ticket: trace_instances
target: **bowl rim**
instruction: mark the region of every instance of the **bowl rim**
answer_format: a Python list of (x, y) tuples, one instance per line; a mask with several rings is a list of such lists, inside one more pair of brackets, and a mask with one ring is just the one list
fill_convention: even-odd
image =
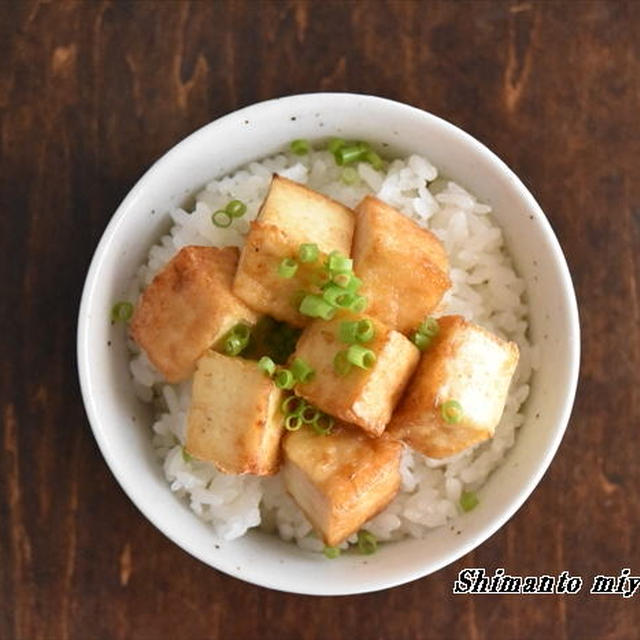
[[(538, 485), (554, 457), (565, 433), (573, 407), (578, 381), (580, 362), (580, 327), (577, 301), (568, 266), (558, 240), (543, 210), (518, 176), (488, 147), (459, 127), (432, 113), (404, 103), (373, 95), (345, 92), (312, 92), (274, 98), (249, 105), (212, 120), (181, 140), (155, 160), (129, 191), (110, 219), (95, 249), (86, 277), (79, 306), (77, 336), (77, 361), (81, 393), (88, 420), (101, 453), (109, 469), (124, 492), (146, 518), (175, 544), (209, 566), (246, 582), (285, 592), (313, 595), (344, 595), (378, 591), (410, 582), (435, 572), (459, 559), (491, 537), (516, 513)], [(98, 408), (89, 388), (89, 352), (90, 306), (96, 282), (96, 275), (105, 259), (111, 239), (131, 205), (162, 165), (211, 129), (237, 118), (251, 119), (255, 113), (278, 102), (296, 107), (308, 100), (348, 100), (353, 99), (394, 109), (400, 114), (410, 114), (422, 118), (460, 138), (493, 164), (498, 172), (503, 172), (517, 190), (525, 205), (535, 216), (548, 243), (561, 280), (560, 286), (565, 295), (568, 314), (567, 321), (570, 335), (567, 391), (551, 441), (535, 469), (522, 488), (505, 506), (500, 514), (479, 530), (474, 539), (443, 554), (440, 560), (406, 573), (402, 577), (378, 580), (375, 585), (365, 584), (361, 590), (341, 590), (338, 584), (335, 589), (300, 590), (282, 580), (272, 580), (237, 574), (217, 566), (196, 547), (174, 537), (153, 510), (135, 498), (127, 480), (118, 476), (102, 431), (95, 426), (101, 421)]]

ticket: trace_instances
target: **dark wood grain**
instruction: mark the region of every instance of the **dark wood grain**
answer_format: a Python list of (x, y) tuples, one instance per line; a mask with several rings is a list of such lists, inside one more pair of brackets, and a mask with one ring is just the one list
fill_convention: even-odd
[[(334, 2), (15, 2), (0, 3), (0, 250), (2, 274), (0, 398), (2, 415), (0, 469), (0, 639), (165, 638), (366, 638), (564, 638), (633, 639), (640, 633), (639, 598), (579, 596), (451, 596), (453, 579), (463, 566), (505, 567), (511, 574), (556, 574), (565, 569), (588, 578), (599, 572), (615, 574), (625, 566), (640, 574), (640, 374), (640, 320), (638, 297), (640, 238), (640, 2)], [(93, 249), (117, 204), (152, 161), (190, 131), (226, 112), (268, 97), (317, 90), (345, 90), (377, 94), (414, 104), (458, 124), (490, 146), (524, 179), (544, 208), (567, 255), (579, 298), (583, 336), (582, 374), (576, 406), (564, 442), (539, 488), (511, 521), (475, 552), (428, 578), (385, 592), (335, 599), (286, 595), (255, 587), (216, 572), (186, 555), (143, 519), (115, 483), (92, 438), (79, 395), (75, 365), (75, 316), (83, 280)]]

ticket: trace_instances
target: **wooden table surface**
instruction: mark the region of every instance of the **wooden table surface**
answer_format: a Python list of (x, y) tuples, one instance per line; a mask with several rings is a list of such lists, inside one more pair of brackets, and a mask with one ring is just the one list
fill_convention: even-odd
[[(640, 638), (640, 598), (589, 595), (588, 583), (596, 573), (616, 575), (625, 567), (640, 575), (640, 393), (640, 354), (638, 286), (640, 239), (640, 2), (408, 2), (41, 2), (13, 0), (0, 3), (0, 247), (2, 283), (0, 395), (2, 415), (0, 469), (0, 636), (1, 640), (161, 638), (361, 639), (467, 638)], [(354, 91), (390, 97), (423, 108), (458, 124), (498, 153), (531, 188), (553, 225), (572, 271), (581, 310), (583, 358), (578, 396), (569, 428), (557, 455), (537, 490), (513, 519), (480, 548), (430, 577), (388, 591), (351, 597), (319, 598), (284, 594), (249, 585), (206, 567), (170, 542), (140, 515), (115, 482), (96, 446), (81, 402), (75, 365), (76, 314), (83, 280), (93, 251), (113, 211), (137, 179), (158, 156), (195, 128), (231, 110), (271, 97), (320, 90)], [(564, 570), (585, 577), (586, 586), (577, 596), (452, 596), (451, 588), (458, 571), (466, 567), (504, 568), (514, 575), (558, 574)]]

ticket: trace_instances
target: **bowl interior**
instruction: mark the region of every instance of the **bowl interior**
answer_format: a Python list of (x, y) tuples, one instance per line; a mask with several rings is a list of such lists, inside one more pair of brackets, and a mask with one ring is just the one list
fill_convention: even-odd
[[(269, 101), (238, 111), (207, 125), (169, 151), (141, 179), (122, 203), (102, 237), (88, 275), (80, 311), (78, 335), (78, 357), (82, 390), (90, 422), (102, 452), (119, 483), (146, 517), (182, 548), (212, 566), (246, 581), (282, 590), (310, 594), (345, 594), (371, 591), (407, 582), (439, 569), (474, 548), (500, 527), (526, 499), (550, 463), (566, 426), (575, 391), (579, 357), (579, 332), (575, 298), (565, 260), (546, 218), (526, 188), (500, 160), (471, 137), (441, 119), (405, 105), (378, 98), (348, 94), (312, 94)], [(151, 446), (149, 409), (134, 397), (130, 383), (124, 329), (107, 322), (113, 301), (122, 297), (131, 278), (153, 244), (169, 226), (168, 210), (178, 205), (214, 176), (222, 175), (247, 162), (273, 153), (295, 138), (322, 138), (333, 135), (368, 140), (397, 154), (419, 153), (428, 157), (440, 170), (492, 206), (517, 268), (526, 281), (530, 310), (530, 335), (540, 349), (540, 363), (525, 410), (526, 420), (510, 453), (481, 491), (481, 505), (457, 521), (458, 534), (443, 526), (422, 539), (384, 545), (375, 556), (344, 556), (332, 562), (255, 531), (240, 540), (222, 543), (214, 539), (211, 529), (170, 491)]]

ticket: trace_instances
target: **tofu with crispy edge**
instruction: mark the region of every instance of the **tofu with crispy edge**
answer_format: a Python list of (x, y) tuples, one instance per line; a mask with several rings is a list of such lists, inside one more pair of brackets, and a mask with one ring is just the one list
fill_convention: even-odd
[(329, 435), (317, 435), (312, 429), (304, 428), (287, 434), (284, 439), (283, 477), (286, 488), (328, 546), (336, 546), (355, 532), (367, 521), (387, 506), (399, 489), (401, 479), (399, 469), (402, 447), (401, 443), (384, 437), (374, 439), (369, 437), (360, 430), (351, 426), (337, 423)]
[(360, 293), (366, 296), (369, 301), (367, 313), (378, 318), (391, 327), (405, 334), (415, 329), (436, 307), (451, 284), (448, 275), (448, 259), (444, 248), (437, 237), (385, 203), (372, 196), (366, 196), (356, 208), (356, 224), (352, 253), (355, 273), (364, 281)]
[[(253, 222), (241, 255), (233, 286), (234, 293), (254, 309), (297, 327), (304, 327), (311, 320), (298, 312), (298, 293), (312, 288), (318, 276), (317, 269), (324, 257), (333, 251), (339, 251), (347, 257), (350, 253), (355, 221), (353, 212), (343, 205), (302, 185), (274, 174), (269, 191), (263, 203), (257, 220)], [(292, 278), (284, 278), (278, 275), (278, 267), (284, 258), (297, 258), (300, 244), (314, 243), (318, 246), (320, 254), (318, 262), (311, 264), (299, 264), (298, 270)]]
[(175, 383), (187, 378), (192, 374), (196, 360), (223, 335), (237, 323), (254, 324), (258, 316), (231, 292), (231, 287), (238, 260), (239, 251), (236, 247), (216, 248), (210, 247), (186, 246), (155, 276), (151, 283), (144, 291), (136, 308), (130, 325), (131, 335), (147, 354), (150, 360), (169, 382)]
[[(432, 458), (444, 458), (456, 454), (473, 445), (492, 437), (503, 412), (511, 380), (517, 366), (519, 351), (515, 343), (505, 341), (482, 328), (467, 321), (460, 316), (446, 316), (439, 319), (439, 332), (423, 355), (405, 395), (398, 406), (387, 429), (389, 434), (402, 440), (414, 449)], [(462, 418), (458, 423), (447, 423), (442, 417), (442, 404), (453, 399), (461, 406)]]
[(257, 363), (237, 357), (229, 357), (210, 351), (198, 360), (193, 382), (191, 401), (187, 419), (186, 450), (195, 457), (212, 463), (223, 472), (233, 474), (271, 475), (279, 470), (280, 442), (283, 431), (283, 417), (280, 411), (282, 392), (264, 372), (258, 368)]
[(378, 320), (371, 318), (375, 331), (375, 337), (364, 345), (376, 354), (376, 363), (368, 370), (353, 366), (346, 375), (340, 376), (335, 372), (333, 362), (337, 352), (349, 348), (338, 337), (340, 322), (363, 318), (345, 315), (329, 321), (316, 320), (302, 332), (293, 357), (302, 358), (316, 373), (309, 383), (297, 384), (296, 392), (323, 411), (360, 427), (373, 436), (378, 436), (383, 432), (402, 393), (419, 360), (419, 351), (404, 335), (389, 328)]

